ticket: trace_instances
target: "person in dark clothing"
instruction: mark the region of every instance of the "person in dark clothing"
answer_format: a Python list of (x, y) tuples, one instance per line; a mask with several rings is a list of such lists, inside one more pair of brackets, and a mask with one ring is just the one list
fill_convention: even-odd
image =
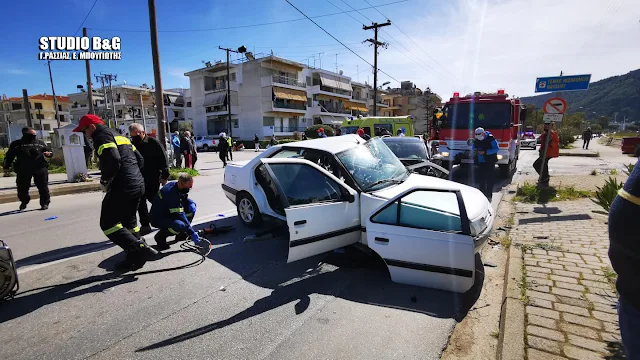
[(227, 161), (233, 161), (233, 154), (232, 156), (233, 144), (232, 137), (230, 136), (229, 135), (226, 139), (228, 147), (227, 148)]
[(180, 138), (179, 133), (177, 130), (172, 137), (171, 142), (171, 144), (173, 148), (173, 152), (175, 160), (175, 166), (179, 168), (182, 164), (182, 153), (180, 148), (181, 146)]
[(11, 142), (3, 163), (4, 172), (9, 174), (12, 164), (16, 173), (16, 182), (18, 197), (21, 203), (19, 207), (21, 211), (25, 209), (30, 201), (29, 189), (31, 185), (32, 177), (39, 193), (41, 210), (47, 210), (50, 203), (50, 195), (48, 187), (48, 163), (46, 159), (52, 157), (52, 150), (43, 141), (36, 138), (36, 131), (32, 128), (26, 127), (22, 129), (22, 138)]
[(142, 175), (144, 179), (145, 191), (144, 196), (141, 200), (138, 209), (138, 213), (141, 225), (140, 234), (143, 236), (152, 232), (147, 205), (147, 200), (152, 203), (160, 188), (160, 184), (165, 185), (169, 176), (168, 159), (165, 151), (158, 140), (152, 137), (147, 136), (142, 125), (137, 123), (133, 123), (128, 127), (132, 137), (132, 143), (140, 153), (144, 160), (144, 166), (142, 170)]
[(640, 234), (636, 224), (640, 216), (640, 161), (638, 161), (630, 175), (610, 207), (608, 225), (610, 245), (608, 254), (613, 268), (617, 274), (616, 286), (619, 295), (618, 310), (620, 331), (626, 354), (627, 359), (640, 359), (640, 281), (638, 277), (640, 273)]
[(258, 152), (260, 148), (260, 146), (259, 142), (260, 142), (259, 138), (257, 134), (255, 134), (254, 137), (254, 142), (255, 152)]
[(220, 159), (223, 163), (223, 167), (226, 167), (227, 163), (227, 152), (229, 148), (228, 142), (227, 142), (225, 133), (220, 133), (219, 136), (219, 146), (218, 144), (219, 156)]
[(591, 139), (593, 138), (593, 134), (591, 129), (590, 127), (586, 127), (588, 128), (584, 131), (582, 135), (583, 139), (583, 149), (588, 149), (589, 144)]
[(196, 144), (195, 136), (194, 136), (190, 134), (190, 137), (189, 137), (192, 147), (193, 151), (192, 152), (192, 168), (195, 168), (195, 165), (198, 159), (197, 145)]
[(87, 169), (89, 169), (92, 161), (93, 147), (91, 142), (87, 136), (83, 134), (84, 140), (84, 152), (86, 164)]
[(363, 131), (365, 130), (361, 128), (357, 130), (357, 134), (362, 138), (368, 141), (369, 140), (372, 138), (367, 134)]
[(336, 136), (342, 136), (342, 131), (339, 127), (337, 130), (336, 128), (335, 135)]
[(123, 270), (135, 270), (141, 268), (151, 256), (157, 255), (157, 251), (149, 247), (141, 236), (137, 222), (136, 213), (141, 199), (144, 195), (145, 189), (141, 170), (144, 165), (142, 156), (126, 137), (119, 135), (116, 131), (105, 126), (101, 119), (97, 116), (89, 114), (81, 118), (74, 132), (82, 132), (93, 139), (95, 149), (99, 160), (101, 175), (100, 183), (105, 191), (100, 216), (100, 226), (106, 236), (114, 243), (122, 248), (126, 255), (125, 259), (118, 267)]
[(193, 149), (193, 145), (190, 140), (189, 132), (187, 130), (184, 134), (180, 142), (180, 150), (184, 159), (184, 168), (192, 168), (193, 166), (192, 162), (193, 158), (192, 159)]
[(489, 131), (486, 131), (480, 127), (475, 130), (475, 138), (473, 142), (473, 150), (476, 152), (479, 166), (477, 174), (477, 178), (479, 186), (479, 190), (483, 192), (488, 199), (491, 200), (493, 191), (495, 166), (497, 162), (497, 155), (499, 148), (497, 141)]
[(168, 183), (158, 192), (153, 201), (151, 212), (151, 218), (152, 224), (160, 229), (155, 236), (156, 245), (156, 249), (161, 250), (168, 250), (167, 236), (176, 235), (175, 241), (184, 241), (189, 235), (194, 243), (198, 243), (199, 239), (198, 235), (191, 225), (193, 219), (196, 211), (196, 206), (195, 202), (188, 198), (188, 193), (193, 186), (193, 179), (189, 174), (181, 173), (179, 177), (178, 181)]
[(307, 140), (306, 132), (305, 134), (303, 131), (302, 136), (302, 140), (304, 140), (302, 141)]

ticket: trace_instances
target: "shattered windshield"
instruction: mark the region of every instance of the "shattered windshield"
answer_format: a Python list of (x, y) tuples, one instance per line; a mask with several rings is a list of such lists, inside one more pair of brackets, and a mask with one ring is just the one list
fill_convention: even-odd
[(406, 168), (380, 138), (374, 138), (365, 144), (349, 150), (337, 154), (339, 159), (350, 173), (358, 185), (365, 191), (373, 191), (402, 181), (406, 178), (407, 172)]

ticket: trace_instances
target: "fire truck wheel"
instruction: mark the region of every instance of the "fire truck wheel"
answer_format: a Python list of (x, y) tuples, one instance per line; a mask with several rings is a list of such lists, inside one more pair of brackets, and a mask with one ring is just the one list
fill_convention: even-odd
[(509, 164), (503, 165), (499, 165), (500, 172), (502, 178), (509, 178), (510, 176), (514, 171), (516, 167), (516, 161), (514, 160), (509, 162)]

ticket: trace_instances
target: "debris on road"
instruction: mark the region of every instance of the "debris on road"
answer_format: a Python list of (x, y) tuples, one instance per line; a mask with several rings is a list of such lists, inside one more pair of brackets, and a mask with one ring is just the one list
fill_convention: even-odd
[(57, 219), (57, 216), (51, 216), (44, 219), (46, 221)]

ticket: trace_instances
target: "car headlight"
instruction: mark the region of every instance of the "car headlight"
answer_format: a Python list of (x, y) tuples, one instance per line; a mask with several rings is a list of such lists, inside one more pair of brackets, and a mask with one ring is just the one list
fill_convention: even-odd
[(503, 155), (498, 154), (497, 157), (498, 161), (499, 160), (503, 159)]
[(449, 156), (449, 152), (441, 152), (440, 154), (444, 157), (448, 157)]
[(487, 225), (484, 217), (482, 218), (481, 218), (471, 222), (470, 225), (471, 235), (475, 237), (482, 233), (487, 227)]

